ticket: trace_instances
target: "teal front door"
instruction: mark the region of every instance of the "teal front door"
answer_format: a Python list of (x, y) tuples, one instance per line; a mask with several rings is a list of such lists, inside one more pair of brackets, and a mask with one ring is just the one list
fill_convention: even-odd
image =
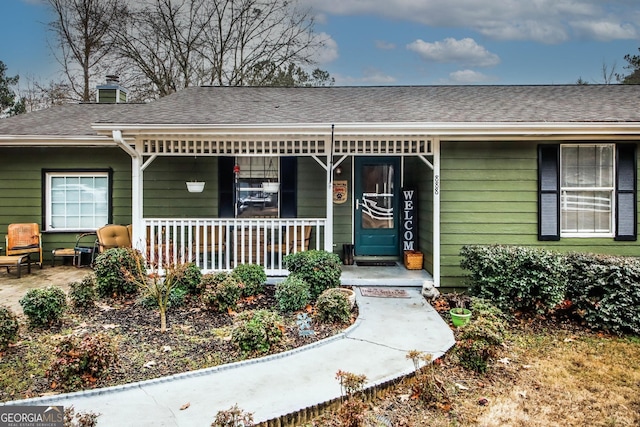
[(373, 256), (397, 256), (399, 252), (399, 228), (398, 209), (400, 185), (400, 165), (399, 158), (379, 157), (355, 157), (355, 175), (354, 186), (356, 207), (355, 218), (355, 254)]

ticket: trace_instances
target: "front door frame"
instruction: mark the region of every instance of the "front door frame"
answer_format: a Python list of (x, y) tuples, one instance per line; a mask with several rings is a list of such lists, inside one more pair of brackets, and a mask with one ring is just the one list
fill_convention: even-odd
[[(402, 178), (401, 157), (391, 156), (356, 156), (354, 164), (354, 197), (355, 201), (354, 212), (354, 228), (355, 256), (400, 256), (400, 202)], [(393, 197), (392, 204), (393, 228), (368, 228), (363, 226), (363, 207), (362, 168), (366, 166), (393, 165)], [(385, 194), (384, 189), (376, 190), (376, 194)]]

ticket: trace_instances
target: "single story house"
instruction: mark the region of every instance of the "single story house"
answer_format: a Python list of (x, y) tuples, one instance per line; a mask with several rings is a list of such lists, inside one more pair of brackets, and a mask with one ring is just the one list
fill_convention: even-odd
[[(343, 255), (343, 245), (352, 245), (356, 257), (401, 259), (405, 249), (423, 252), (423, 268), (431, 274), (437, 287), (460, 287), (464, 275), (459, 266), (459, 249), (466, 244), (513, 244), (621, 255), (638, 255), (637, 147), (640, 140), (640, 87), (631, 85), (552, 85), (548, 86), (425, 86), (284, 88), (256, 87), (191, 87), (147, 104), (107, 103), (69, 104), (0, 120), (0, 234), (13, 222), (41, 223), (45, 252), (73, 245), (78, 232), (92, 231), (107, 223), (132, 224), (132, 243), (158, 263), (196, 261), (206, 271), (230, 269), (239, 262), (263, 263), (270, 275), (287, 274), (281, 263), (283, 254), (308, 248), (325, 249)], [(100, 100), (123, 101), (118, 85), (102, 86)], [(191, 180), (205, 183), (201, 192), (186, 191)]]

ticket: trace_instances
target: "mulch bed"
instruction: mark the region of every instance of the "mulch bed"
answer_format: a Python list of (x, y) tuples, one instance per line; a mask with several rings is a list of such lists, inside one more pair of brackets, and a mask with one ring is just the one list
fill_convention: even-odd
[[(62, 324), (48, 330), (30, 329), (25, 325), (21, 326), (20, 341), (0, 355), (0, 360), (11, 358), (18, 360), (24, 357), (31, 347), (25, 343), (42, 339), (45, 335), (62, 337), (71, 333), (79, 334), (103, 332), (114, 336), (118, 344), (117, 366), (111, 368), (109, 377), (98, 379), (91, 387), (95, 388), (118, 385), (161, 377), (285, 351), (315, 342), (339, 333), (350, 325), (311, 323), (315, 334), (310, 336), (300, 336), (296, 318), (299, 313), (282, 314), (285, 321), (283, 329), (285, 337), (283, 344), (265, 354), (243, 354), (231, 340), (231, 327), (237, 314), (245, 310), (266, 309), (275, 310), (274, 286), (267, 286), (263, 294), (241, 301), (236, 312), (221, 312), (209, 310), (196, 299), (187, 300), (183, 306), (169, 308), (167, 312), (167, 332), (161, 334), (158, 310), (146, 308), (133, 299), (125, 300), (101, 299), (94, 308), (86, 310), (71, 309), (64, 319)], [(63, 390), (52, 389), (48, 378), (34, 378), (29, 388), (21, 393), (0, 391), (0, 401), (14, 400), (59, 392)], [(357, 307), (353, 310), (352, 321), (357, 317)]]

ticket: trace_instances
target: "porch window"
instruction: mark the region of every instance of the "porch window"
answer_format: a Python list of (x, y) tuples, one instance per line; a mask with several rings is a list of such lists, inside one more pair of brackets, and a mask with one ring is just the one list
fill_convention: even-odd
[(561, 232), (563, 236), (613, 236), (614, 182), (615, 177), (614, 152), (614, 144), (597, 145), (593, 144), (582, 144), (578, 145), (561, 145)]
[(109, 187), (110, 175), (108, 171), (85, 171), (81, 172), (65, 171), (50, 171), (45, 173), (45, 222), (47, 230), (66, 231), (93, 231), (109, 222)]
[[(275, 218), (279, 217), (279, 201), (280, 197), (279, 180), (279, 157), (238, 157), (236, 163), (240, 169), (237, 180), (236, 187), (236, 216), (240, 218)], [(271, 188), (265, 183), (278, 183), (277, 189)]]

